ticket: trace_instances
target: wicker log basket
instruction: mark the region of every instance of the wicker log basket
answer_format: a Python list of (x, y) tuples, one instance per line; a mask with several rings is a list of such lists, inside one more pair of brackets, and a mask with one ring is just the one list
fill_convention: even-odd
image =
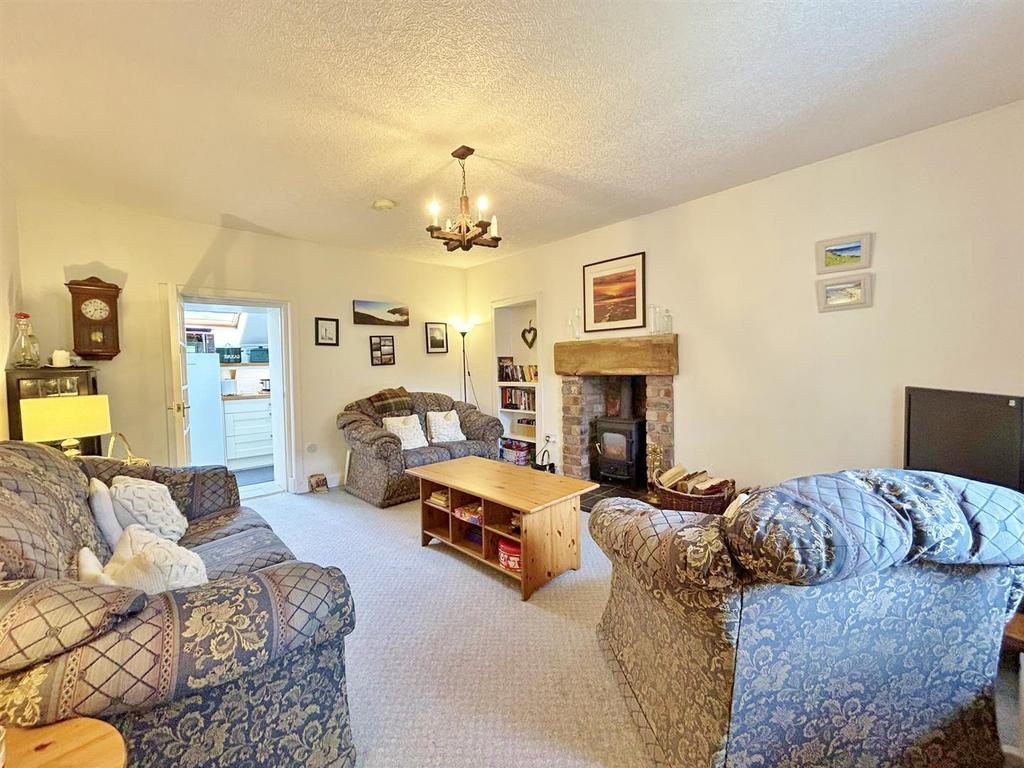
[(698, 512), (706, 514), (722, 514), (736, 496), (735, 480), (729, 480), (725, 491), (718, 494), (708, 495), (686, 493), (664, 486), (661, 480), (662, 471), (658, 471), (655, 475), (655, 487), (659, 502), (658, 506), (664, 509)]

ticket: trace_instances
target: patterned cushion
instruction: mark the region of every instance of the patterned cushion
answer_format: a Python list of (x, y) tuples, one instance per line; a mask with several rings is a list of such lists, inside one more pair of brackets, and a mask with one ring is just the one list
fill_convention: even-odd
[(384, 389), (368, 398), (376, 413), (381, 417), (390, 416), (406, 416), (412, 413), (412, 399), (403, 386), (396, 389)]
[(407, 450), (402, 452), (405, 468), (413, 468), (448, 460), (452, 457), (446, 447), (440, 446), (428, 446), (411, 450)]
[(124, 476), (116, 476), (113, 481), (110, 491), (117, 520), (125, 528), (133, 524), (138, 524), (164, 538), (176, 542), (183, 536), (187, 528), (188, 522), (172, 498), (167, 486), (154, 481)]
[(466, 437), (461, 430), (459, 416), (455, 410), (430, 412), (425, 415), (430, 443), (446, 443), (460, 441), (464, 441)]
[[(53, 532), (60, 549), (55, 554), (61, 563), (62, 572), (72, 575), (77, 569), (76, 561), (78, 549), (86, 545), (104, 557), (109, 556), (109, 547), (98, 531), (86, 498), (87, 481), (79, 472), (79, 481), (65, 482), (61, 478), (71, 475), (61, 462), (66, 458), (61, 455), (59, 460), (53, 460), (50, 454), (42, 452), (43, 463), (37, 463), (39, 456), (33, 457), (32, 452), (17, 449), (18, 443), (6, 443), (0, 450), (0, 486), (12, 492), (37, 508), (48, 530)], [(50, 464), (56, 467), (56, 474), (47, 468)]]
[(25, 578), (30, 579), (66, 576), (71, 568), (62, 554), (69, 545), (58, 537), (59, 531), (51, 526), (49, 516), (44, 513), (41, 507), (26, 500), (6, 488), (0, 487), (0, 580)]
[(17, 455), (29, 460), (33, 465), (55, 477), (72, 493), (78, 498), (84, 500), (88, 492), (87, 484), (88, 480), (74, 460), (68, 457), (54, 447), (41, 444), (17, 441), (8, 441), (0, 443), (0, 451), (8, 454)]
[(135, 589), (113, 586), (89, 585), (80, 582), (52, 579), (40, 579), (28, 581), (11, 581), (0, 583), (0, 673), (8, 674), (61, 654), (106, 632), (124, 617), (138, 613), (146, 604), (145, 595)]
[(177, 543), (187, 548), (191, 548), (255, 528), (270, 528), (269, 524), (257, 513), (253, 510), (245, 507), (235, 507), (214, 515), (209, 515), (198, 519), (190, 524), (185, 534)]
[(251, 573), (271, 565), (295, 559), (293, 554), (274, 532), (267, 528), (255, 528), (197, 546), (192, 550), (201, 557), (206, 565), (208, 577), (211, 581), (232, 576)]
[(444, 443), (443, 447), (449, 452), (452, 459), (461, 458), (467, 456), (476, 456), (486, 458), (496, 458), (497, 444), (479, 440), (463, 440), (461, 441)]
[(949, 564), (1024, 565), (1024, 495), (1009, 489), (936, 473), (885, 469), (855, 470), (797, 478), (752, 494), (725, 524), (731, 553), (742, 566), (763, 581), (806, 585), (853, 577), (918, 560)]

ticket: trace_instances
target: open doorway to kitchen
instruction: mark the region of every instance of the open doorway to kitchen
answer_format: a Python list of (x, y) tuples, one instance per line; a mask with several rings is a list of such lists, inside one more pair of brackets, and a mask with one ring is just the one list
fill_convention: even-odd
[(186, 438), (191, 464), (196, 465), (224, 465), (234, 472), (243, 499), (287, 490), (287, 445), (284, 420), (283, 309), (279, 304), (243, 303), (183, 296), (182, 305), (188, 412)]

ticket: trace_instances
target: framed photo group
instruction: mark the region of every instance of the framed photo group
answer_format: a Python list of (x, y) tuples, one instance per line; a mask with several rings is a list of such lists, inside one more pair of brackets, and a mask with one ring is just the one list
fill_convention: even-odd
[[(872, 261), (872, 233), (861, 233), (817, 242), (815, 248), (816, 272), (820, 275), (870, 269)], [(871, 271), (857, 274), (846, 274), (836, 277), (827, 277), (817, 280), (816, 289), (818, 312), (824, 312), (871, 307), (873, 303), (874, 275)]]
[[(401, 326), (407, 328), (410, 324), (410, 306), (401, 302), (387, 301), (353, 300), (353, 325)], [(396, 344), (394, 335), (370, 335), (369, 340), (371, 366), (396, 365)], [(425, 350), (427, 354), (445, 354), (449, 352), (447, 322), (424, 322)], [(340, 346), (340, 318), (324, 317), (315, 317), (315, 328), (314, 343), (318, 346)]]
[(395, 349), (394, 336), (374, 335), (369, 336), (370, 348), (370, 358), (372, 366), (395, 365)]

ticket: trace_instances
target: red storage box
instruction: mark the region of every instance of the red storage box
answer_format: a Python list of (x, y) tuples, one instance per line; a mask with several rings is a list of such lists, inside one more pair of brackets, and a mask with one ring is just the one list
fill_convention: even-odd
[(516, 572), (520, 572), (521, 568), (521, 547), (520, 543), (504, 538), (500, 538), (498, 544), (498, 560), (500, 565), (508, 571)]

